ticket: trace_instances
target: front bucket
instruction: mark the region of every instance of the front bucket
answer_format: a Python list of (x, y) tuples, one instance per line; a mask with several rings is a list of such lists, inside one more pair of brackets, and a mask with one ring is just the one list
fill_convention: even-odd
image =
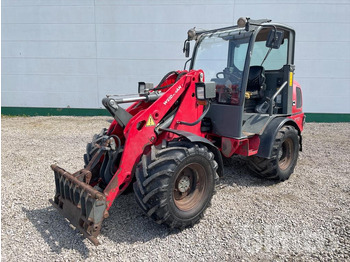
[(55, 178), (56, 192), (54, 200), (49, 200), (52, 205), (59, 210), (61, 214), (69, 220), (72, 225), (79, 229), (81, 233), (93, 243), (97, 246), (99, 243), (97, 236), (99, 235), (103, 219), (108, 216), (106, 200), (105, 195), (79, 179), (79, 175), (85, 174), (89, 171), (83, 169), (73, 175), (56, 165), (51, 165), (51, 167), (54, 172)]

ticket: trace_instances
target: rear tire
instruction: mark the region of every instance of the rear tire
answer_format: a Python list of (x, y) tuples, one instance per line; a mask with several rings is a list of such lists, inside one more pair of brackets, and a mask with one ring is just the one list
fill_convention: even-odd
[(254, 171), (257, 175), (263, 178), (272, 179), (283, 181), (287, 180), (293, 172), (297, 162), (299, 150), (299, 138), (297, 130), (292, 126), (287, 125), (282, 127), (277, 133), (273, 146), (272, 150), (272, 154), (270, 159), (263, 158), (256, 156), (249, 157), (249, 165), (250, 169)]
[(181, 142), (178, 141), (169, 143), (167, 148), (157, 148), (153, 146), (151, 150), (148, 154), (143, 155), (141, 160), (137, 167), (135, 175), (134, 191), (136, 200), (139, 205), (147, 215), (160, 224), (164, 224), (172, 228), (184, 228), (195, 224), (200, 220), (204, 212), (210, 203), (214, 190), (216, 177), (218, 178), (216, 172), (218, 165), (214, 159), (214, 154), (208, 150), (205, 146), (183, 141)]

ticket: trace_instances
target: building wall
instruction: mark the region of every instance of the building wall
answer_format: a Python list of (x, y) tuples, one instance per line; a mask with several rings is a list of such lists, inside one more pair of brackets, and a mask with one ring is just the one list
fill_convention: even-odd
[(267, 18), (290, 25), (296, 29), (297, 34), (295, 63), (296, 67), (295, 79), (303, 86), (305, 112), (319, 113), (350, 113), (349, 97), (350, 45), (350, 5), (349, 0), (306, 0), (302, 1), (252, 0), (222, 0), (217, 1), (201, 0), (184, 1), (156, 0), (118, 0), (2, 0), (2, 107), (100, 108), (102, 98), (107, 94), (125, 94), (137, 92), (137, 82), (142, 81), (157, 83), (167, 72), (182, 68), (186, 60), (182, 52), (182, 47), (188, 29), (194, 27), (208, 29), (233, 25), (241, 15), (256, 18)]

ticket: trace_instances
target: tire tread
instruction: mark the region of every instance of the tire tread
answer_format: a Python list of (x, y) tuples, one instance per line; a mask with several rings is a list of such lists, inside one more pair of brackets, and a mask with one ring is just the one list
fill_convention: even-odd
[(167, 191), (169, 190), (170, 180), (174, 174), (176, 167), (187, 157), (194, 155), (201, 155), (209, 161), (214, 173), (214, 183), (216, 183), (218, 179), (217, 171), (218, 165), (214, 159), (214, 154), (207, 149), (204, 145), (191, 143), (184, 141), (172, 141), (164, 148), (159, 148), (152, 146), (150, 152), (142, 156), (140, 163), (137, 166), (135, 173), (136, 181), (133, 186), (134, 186), (135, 197), (136, 201), (144, 212), (158, 224), (164, 224), (172, 228), (183, 228), (196, 224), (201, 218), (205, 209), (210, 205), (211, 196), (202, 211), (189, 221), (183, 221), (178, 219), (169, 211), (169, 207), (167, 201)]

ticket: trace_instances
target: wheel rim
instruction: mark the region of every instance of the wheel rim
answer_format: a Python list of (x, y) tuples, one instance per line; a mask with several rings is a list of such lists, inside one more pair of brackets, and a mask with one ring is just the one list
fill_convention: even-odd
[(206, 181), (206, 171), (202, 165), (196, 163), (192, 163), (185, 166), (177, 175), (175, 181), (173, 192), (173, 197), (175, 205), (182, 211), (188, 211), (192, 209), (198, 205), (198, 204), (204, 200), (202, 198), (206, 189), (207, 184)]
[(289, 167), (292, 162), (294, 155), (293, 146), (293, 142), (291, 138), (287, 138), (282, 144), (279, 151), (278, 156), (278, 163), (279, 167), (281, 170), (285, 170)]

